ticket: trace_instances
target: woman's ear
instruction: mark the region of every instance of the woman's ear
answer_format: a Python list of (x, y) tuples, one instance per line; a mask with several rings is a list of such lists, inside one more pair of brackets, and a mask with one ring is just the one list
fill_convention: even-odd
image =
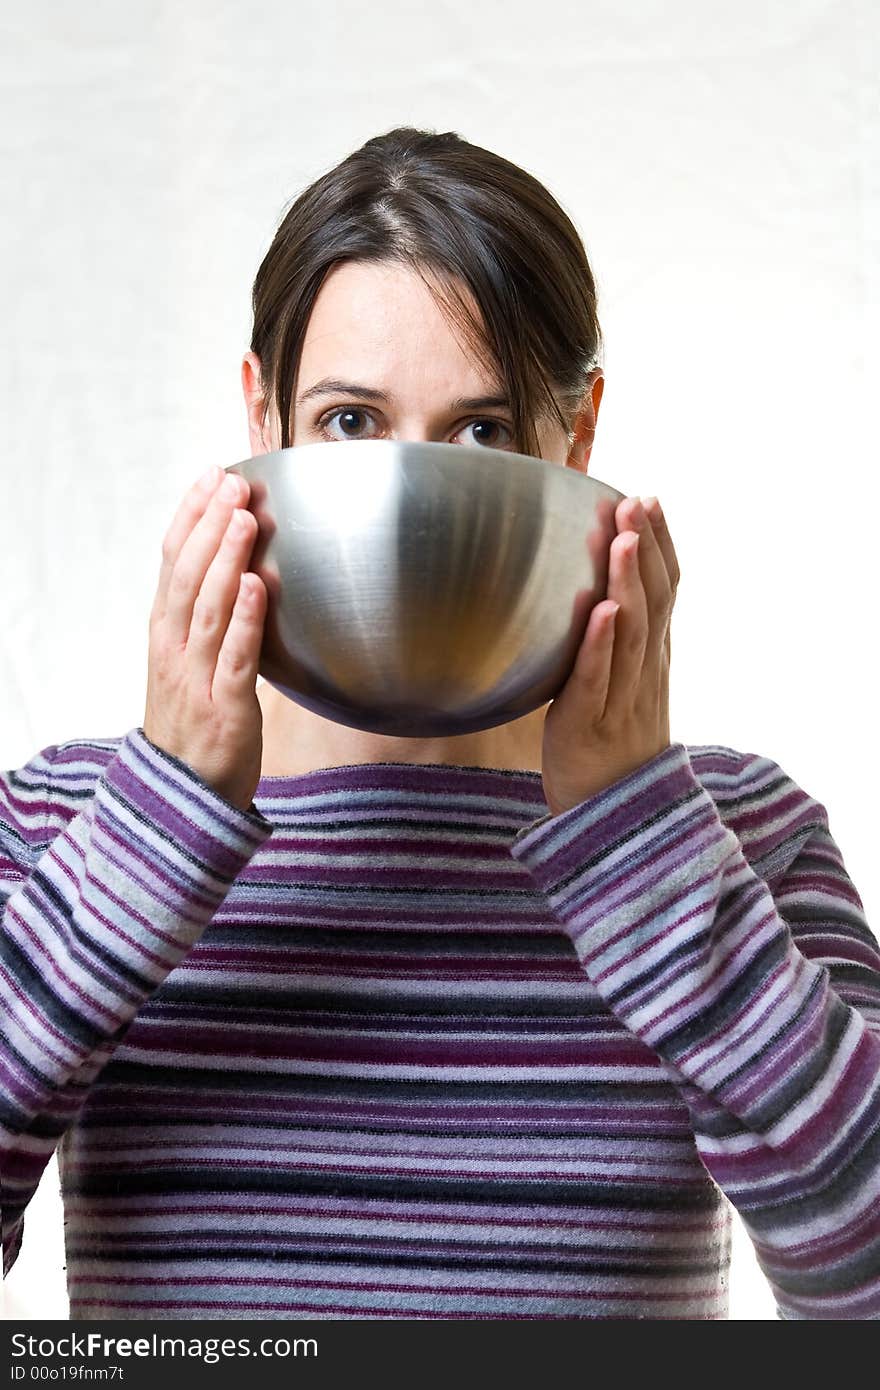
[(583, 472), (587, 471), (594, 439), (599, 408), (604, 388), (604, 375), (601, 369), (597, 367), (590, 373), (582, 404), (575, 416), (569, 436), (569, 450), (565, 466), (575, 468)]
[(261, 363), (259, 357), (251, 351), (247, 351), (242, 362), (242, 385), (247, 410), (250, 447), (252, 456), (272, 451), (277, 447), (272, 437), (271, 424), (271, 412), (263, 424), (263, 413), (264, 397), (261, 376)]

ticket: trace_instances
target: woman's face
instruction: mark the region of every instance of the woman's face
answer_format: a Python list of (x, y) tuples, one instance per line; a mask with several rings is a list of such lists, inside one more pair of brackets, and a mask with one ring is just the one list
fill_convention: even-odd
[[(477, 363), (418, 274), (399, 263), (346, 262), (332, 269), (318, 293), (307, 327), (294, 394), (295, 405), (292, 444), (383, 438), (457, 443), (508, 450), (514, 450), (512, 414), (501, 382)], [(603, 383), (602, 373), (596, 368), (571, 438), (555, 420), (537, 422), (541, 458), (586, 471)], [(243, 361), (242, 378), (248, 413), (252, 455), (281, 448), (281, 431), (273, 403), (264, 427), (260, 426), (259, 359), (249, 351)]]

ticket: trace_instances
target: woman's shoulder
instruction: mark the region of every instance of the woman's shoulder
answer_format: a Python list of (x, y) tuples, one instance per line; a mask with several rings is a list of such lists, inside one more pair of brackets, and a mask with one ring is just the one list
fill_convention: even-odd
[(0, 860), (7, 867), (14, 862), (19, 872), (70, 821), (90, 798), (107, 766), (125, 744), (130, 734), (112, 738), (77, 738), (44, 746), (20, 766), (0, 771)]
[(808, 792), (798, 779), (767, 754), (740, 750), (721, 744), (685, 744), (695, 777), (714, 800), (721, 818), (737, 835), (749, 860), (776, 858), (781, 852), (802, 842), (817, 825), (828, 826), (828, 816), (824, 804)]
[(46, 799), (55, 808), (65, 807), (78, 808), (83, 799), (93, 794), (96, 785), (113, 759), (121, 756), (131, 758), (144, 734), (139, 727), (120, 735), (107, 737), (76, 737), (42, 747), (22, 767), (1, 773), (3, 785), (10, 796), (30, 801), (39, 796)]
[(79, 777), (100, 776), (112, 759), (118, 755), (123, 745), (139, 731), (131, 730), (119, 736), (97, 737), (83, 736), (69, 739), (52, 746), (51, 766), (54, 780)]

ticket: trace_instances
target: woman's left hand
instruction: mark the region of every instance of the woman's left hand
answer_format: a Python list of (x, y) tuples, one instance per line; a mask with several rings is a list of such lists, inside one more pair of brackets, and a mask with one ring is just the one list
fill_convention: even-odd
[(607, 597), (593, 608), (571, 674), (547, 711), (543, 732), (542, 777), (546, 803), (552, 815), (558, 815), (604, 789), (653, 758), (670, 745), (669, 718), (670, 621), (680, 572), (668, 529), (657, 499), (623, 498), (615, 510), (617, 533), (610, 546)]

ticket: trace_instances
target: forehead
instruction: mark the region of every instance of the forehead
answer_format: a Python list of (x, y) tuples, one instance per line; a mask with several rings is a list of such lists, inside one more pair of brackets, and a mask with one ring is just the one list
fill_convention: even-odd
[[(454, 387), (457, 394), (474, 394), (499, 384), (496, 374), (479, 362), (462, 329), (450, 321), (419, 274), (403, 264), (347, 262), (331, 269), (318, 294), (305, 332), (298, 376), (298, 389), (306, 389), (319, 378), (330, 374), (366, 384), (386, 386), (400, 393), (406, 388), (439, 391)], [(476, 304), (466, 286), (461, 289), (472, 311)], [(476, 309), (478, 323), (483, 319)]]

